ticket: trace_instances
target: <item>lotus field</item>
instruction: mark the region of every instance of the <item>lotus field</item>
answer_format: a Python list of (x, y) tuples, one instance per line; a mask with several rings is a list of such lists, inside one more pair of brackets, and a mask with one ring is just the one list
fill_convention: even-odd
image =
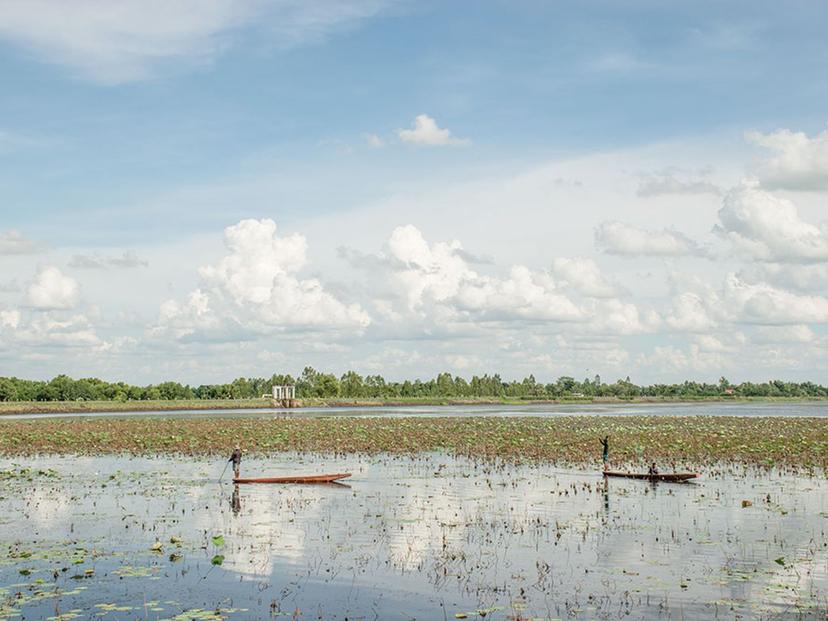
[(828, 419), (799, 417), (657, 416), (600, 417), (596, 416), (499, 417), (410, 417), (394, 418), (354, 417), (297, 418), (169, 418), (77, 418), (0, 421), (0, 453), (7, 455), (60, 454), (179, 454), (202, 455), (227, 452), (238, 443), (246, 453), (264, 454), (283, 451), (370, 454), (409, 454), (438, 451), (481, 459), (503, 459), (516, 462), (541, 462), (580, 465), (598, 464), (600, 457), (598, 438), (609, 434), (612, 464), (641, 464), (657, 461), (664, 468), (678, 463), (697, 467), (724, 462), (823, 469), (828, 463)]

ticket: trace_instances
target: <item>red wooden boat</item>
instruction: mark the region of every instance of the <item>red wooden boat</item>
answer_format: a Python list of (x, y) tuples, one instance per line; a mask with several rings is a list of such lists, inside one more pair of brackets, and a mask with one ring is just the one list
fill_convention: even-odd
[(259, 478), (234, 478), (232, 483), (237, 484), (269, 483), (272, 484), (292, 484), (315, 483), (331, 483), (351, 476), (351, 473), (336, 473), (329, 474), (302, 476), (267, 477)]
[(654, 481), (677, 482), (684, 482), (699, 476), (697, 473), (661, 473), (657, 474), (624, 472), (610, 471), (605, 471), (602, 475), (609, 477), (619, 477)]

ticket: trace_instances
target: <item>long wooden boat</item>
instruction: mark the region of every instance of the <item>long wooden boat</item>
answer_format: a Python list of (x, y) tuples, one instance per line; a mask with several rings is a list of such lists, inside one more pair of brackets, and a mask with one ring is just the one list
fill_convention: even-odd
[(266, 477), (258, 478), (234, 478), (232, 483), (237, 484), (269, 483), (272, 484), (293, 484), (316, 483), (331, 483), (351, 476), (351, 473), (336, 473), (330, 474), (299, 476)]
[(605, 471), (602, 475), (610, 477), (619, 477), (655, 481), (678, 482), (684, 482), (699, 476), (695, 473), (664, 473), (654, 474), (611, 471)]

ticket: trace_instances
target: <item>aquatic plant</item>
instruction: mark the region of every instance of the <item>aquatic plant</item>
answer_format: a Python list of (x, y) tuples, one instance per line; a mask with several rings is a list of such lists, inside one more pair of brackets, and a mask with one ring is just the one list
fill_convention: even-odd
[(726, 461), (767, 466), (828, 467), (828, 419), (799, 417), (603, 416), (488, 417), (397, 418), (359, 417), (289, 418), (97, 418), (0, 421), (0, 455), (133, 453), (138, 454), (216, 454), (238, 443), (246, 453), (269, 453), (285, 451), (376, 454), (381, 453), (406, 454), (437, 451), (483, 459), (508, 459), (514, 461), (538, 461), (574, 464), (596, 464), (600, 458), (599, 436), (610, 435), (612, 463), (647, 463), (653, 459), (666, 466), (681, 462), (703, 464)]

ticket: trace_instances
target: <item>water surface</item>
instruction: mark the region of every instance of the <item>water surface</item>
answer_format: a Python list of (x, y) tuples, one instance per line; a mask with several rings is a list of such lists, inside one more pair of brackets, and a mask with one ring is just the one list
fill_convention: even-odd
[(394, 417), (417, 416), (428, 417), (451, 416), (540, 416), (597, 415), (613, 416), (654, 415), (684, 416), (689, 415), (714, 416), (775, 416), (828, 417), (828, 400), (822, 401), (770, 402), (706, 402), (674, 403), (609, 403), (605, 404), (565, 403), (514, 405), (393, 406), (345, 407), (316, 407), (289, 409), (280, 408), (145, 411), (127, 412), (122, 411), (79, 413), (38, 413), (1, 415), (0, 421), (5, 420), (56, 417), (205, 417), (243, 417), (252, 418), (301, 417), (362, 416), (371, 417)]
[(603, 479), (592, 472), (536, 465), (512, 466), (485, 464), (438, 454), (415, 457), (281, 455), (245, 461), (244, 475), (352, 471), (348, 486), (237, 486), (217, 483), (223, 463), (201, 459), (97, 457), (49, 457), (26, 462), (0, 461), (0, 618), (191, 619), (433, 619), (575, 619), (824, 618), (828, 609), (828, 483), (824, 478), (745, 470), (707, 471), (697, 484), (677, 485)]

